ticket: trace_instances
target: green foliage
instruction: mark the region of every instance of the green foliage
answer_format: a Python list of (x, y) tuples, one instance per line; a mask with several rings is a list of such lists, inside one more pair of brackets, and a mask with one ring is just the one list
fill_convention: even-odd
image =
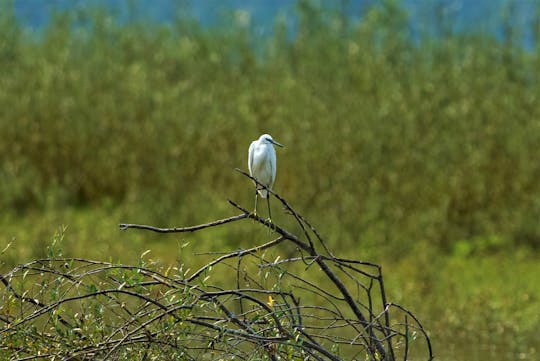
[(539, 245), (540, 188), (536, 179), (540, 171), (535, 150), (540, 142), (538, 128), (538, 51), (528, 52), (508, 42), (500, 43), (486, 35), (474, 36), (456, 34), (434, 41), (426, 36), (419, 44), (408, 31), (407, 16), (395, 1), (386, 1), (366, 11), (361, 22), (351, 25), (337, 14), (326, 13), (311, 2), (299, 1), (297, 8), (300, 18), (297, 37), (288, 40), (288, 27), (277, 18), (275, 36), (259, 40), (244, 19), (209, 30), (182, 16), (171, 26), (135, 21), (121, 24), (102, 10), (81, 10), (77, 13), (58, 13), (39, 39), (17, 26), (8, 11), (2, 13), (0, 119), (1, 207), (18, 212), (72, 206), (106, 206), (127, 208), (149, 221), (192, 220), (197, 213), (219, 214), (225, 206), (215, 207), (227, 197), (248, 197), (247, 184), (231, 168), (244, 167), (247, 144), (266, 130), (288, 146), (279, 153), (277, 190), (306, 210), (315, 223), (338, 235), (343, 244), (353, 245), (360, 239), (366, 248), (377, 249), (383, 244), (401, 254), (414, 240), (427, 239), (451, 250), (454, 241), (497, 234), (507, 244)]

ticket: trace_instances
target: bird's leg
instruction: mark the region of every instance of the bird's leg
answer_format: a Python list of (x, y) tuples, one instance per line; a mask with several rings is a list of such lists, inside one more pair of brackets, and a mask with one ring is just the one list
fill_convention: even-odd
[(270, 223), (272, 221), (271, 217), (270, 202), (270, 195), (271, 194), (267, 193), (267, 199), (268, 211), (269, 219)]
[(257, 208), (258, 192), (256, 187), (255, 192), (255, 201), (254, 212), (253, 212), (255, 216), (257, 213)]

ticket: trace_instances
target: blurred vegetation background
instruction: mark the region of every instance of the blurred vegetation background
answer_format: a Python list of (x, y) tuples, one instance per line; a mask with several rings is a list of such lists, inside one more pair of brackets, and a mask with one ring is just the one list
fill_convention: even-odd
[[(164, 263), (193, 261), (193, 253), (244, 248), (272, 236), (249, 225), (227, 227), (191, 236), (120, 233), (116, 224), (123, 222), (182, 227), (235, 214), (226, 199), (237, 200), (250, 209), (253, 201), (253, 186), (233, 168), (246, 168), (248, 143), (267, 132), (287, 147), (278, 150), (278, 173), (275, 189), (315, 225), (338, 255), (382, 263), (393, 299), (416, 311), (433, 338), (436, 354), (442, 360), (487, 358), (494, 360), (532, 359), (538, 352), (538, 327), (540, 323), (540, 164), (537, 157), (540, 141), (540, 20), (527, 30), (511, 25), (512, 5), (501, 17), (501, 37), (479, 31), (454, 32), (442, 19), (436, 35), (411, 33), (408, 15), (398, 1), (381, 1), (366, 9), (358, 22), (306, 0), (299, 0), (295, 7), (298, 24), (294, 30), (278, 15), (271, 37), (257, 36), (246, 12), (230, 11), (221, 25), (203, 26), (180, 10), (173, 24), (161, 24), (144, 19), (119, 21), (103, 7), (56, 13), (39, 36), (18, 25), (11, 1), (0, 1), (0, 246), (12, 245), (2, 256), (2, 269), (45, 255), (51, 239), (61, 226), (67, 226), (62, 246), (66, 255), (134, 263), (145, 249)], [(534, 47), (526, 49), (519, 37), (526, 31), (533, 33)], [(275, 209), (275, 220), (285, 225), (293, 224)]]

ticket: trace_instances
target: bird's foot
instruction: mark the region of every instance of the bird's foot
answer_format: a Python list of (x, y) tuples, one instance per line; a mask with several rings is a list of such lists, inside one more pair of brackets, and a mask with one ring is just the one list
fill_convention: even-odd
[(269, 230), (274, 231), (276, 230), (276, 226), (273, 222), (271, 218), (267, 218), (266, 220)]

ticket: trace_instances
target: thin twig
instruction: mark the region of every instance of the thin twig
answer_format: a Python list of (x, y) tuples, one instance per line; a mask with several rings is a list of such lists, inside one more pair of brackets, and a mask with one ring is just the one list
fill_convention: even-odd
[[(6, 326), (0, 330), (0, 358), (7, 349), (12, 359), (33, 359), (37, 348), (60, 347), (58, 351), (40, 354), (65, 359), (105, 359), (135, 352), (144, 359), (174, 355), (186, 360), (196, 360), (201, 358), (250, 360), (259, 357), (275, 360), (288, 358), (341, 361), (342, 358), (396, 361), (396, 357), (407, 359), (411, 345), (408, 336), (410, 329), (419, 330), (426, 342), (428, 361), (433, 359), (429, 336), (417, 318), (404, 307), (387, 302), (381, 267), (375, 263), (339, 258), (334, 256), (316, 229), (283, 198), (271, 190), (267, 189), (293, 215), (301, 230), (295, 234), (276, 223), (253, 214), (235, 202), (229, 201), (241, 214), (196, 226), (165, 228), (134, 224), (120, 224), (120, 230), (138, 229), (162, 233), (193, 232), (249, 218), (276, 235), (273, 240), (244, 250), (211, 253), (214, 258), (188, 277), (184, 267), (170, 268), (164, 272), (145, 266), (132, 266), (74, 258), (36, 260), (16, 267), (0, 277), (5, 287), (0, 290), (0, 299), (6, 300), (0, 319)], [(290, 241), (300, 253), (299, 257), (267, 259), (272, 252), (261, 252), (278, 246)], [(390, 312), (393, 320), (405, 315), (405, 323), (390, 324)], [(40, 323), (40, 327), (26, 333), (28, 326)], [(404, 339), (405, 349), (397, 348)], [(85, 337), (85, 332), (92, 332), (92, 338)], [(16, 304), (16, 311), (10, 310), (12, 304)], [(13, 347), (12, 340), (20, 343)], [(257, 182), (244, 172), (238, 171)]]
[(237, 221), (248, 217), (248, 213), (244, 213), (239, 215), (207, 223), (189, 227), (184, 227), (162, 228), (147, 225), (135, 224), (127, 224), (123, 223), (119, 225), (120, 230), (135, 229), (142, 229), (160, 233), (173, 233), (194, 232), (199, 230), (224, 224)]

